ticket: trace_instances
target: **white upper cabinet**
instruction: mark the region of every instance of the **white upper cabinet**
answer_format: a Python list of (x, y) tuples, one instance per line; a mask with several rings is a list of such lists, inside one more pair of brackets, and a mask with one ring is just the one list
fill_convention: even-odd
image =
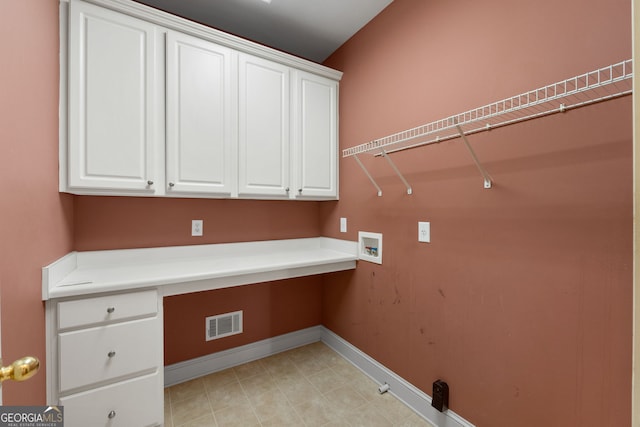
[(338, 116), (337, 107), (338, 85), (336, 81), (309, 73), (301, 71), (295, 71), (294, 114), (293, 163), (295, 197), (330, 198), (338, 198), (337, 137), (337, 128)]
[(289, 190), (290, 88), (290, 68), (274, 62), (241, 53), (239, 60), (239, 195), (288, 197)]
[(154, 193), (157, 116), (158, 101), (157, 96), (156, 27), (144, 21), (81, 2), (72, 2), (70, 6), (69, 25), (69, 109), (68, 186), (73, 189), (93, 189), (106, 192), (115, 191)]
[(129, 0), (71, 0), (60, 2), (61, 16), (61, 43), (60, 190), (76, 194), (138, 196), (279, 199), (336, 199), (338, 195), (338, 82), (342, 74), (334, 70), (183, 19)]
[(167, 37), (167, 107), (166, 176), (167, 194), (178, 193), (196, 193), (230, 197), (235, 191), (237, 130), (236, 100), (237, 82), (236, 53), (226, 47), (169, 30)]

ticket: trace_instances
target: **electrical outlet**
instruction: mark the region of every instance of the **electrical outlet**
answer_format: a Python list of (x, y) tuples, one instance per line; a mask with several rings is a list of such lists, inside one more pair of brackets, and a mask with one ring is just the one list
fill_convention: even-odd
[(340, 220), (340, 232), (345, 233), (347, 232), (347, 218), (343, 217), (341, 217)]
[(432, 407), (441, 412), (447, 409), (449, 402), (449, 388), (447, 383), (441, 380), (438, 380), (433, 383), (432, 402)]
[(203, 236), (203, 220), (192, 220), (192, 226), (191, 235), (194, 236)]
[(429, 243), (430, 241), (430, 222), (418, 222), (418, 241), (421, 242)]

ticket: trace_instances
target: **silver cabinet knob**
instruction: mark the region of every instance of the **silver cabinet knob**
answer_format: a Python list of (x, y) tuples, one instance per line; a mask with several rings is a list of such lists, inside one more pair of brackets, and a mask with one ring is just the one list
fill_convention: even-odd
[(108, 413), (108, 418), (111, 419), (115, 418), (116, 414), (117, 413), (113, 410)]
[(152, 186), (154, 183), (154, 181), (150, 180), (148, 180), (147, 183), (148, 186)]
[(290, 188), (288, 187), (284, 190), (288, 193), (290, 190)]
[(301, 187), (299, 190), (298, 188), (298, 192), (301, 193), (303, 193), (301, 192), (303, 191)]
[(169, 182), (168, 186), (170, 187), (174, 187), (175, 185), (175, 183), (171, 182)]
[(107, 354), (109, 358), (111, 358), (115, 357), (116, 353), (115, 351), (111, 351)]
[(108, 314), (111, 314), (115, 312), (115, 307), (108, 307), (107, 310), (106, 310)]

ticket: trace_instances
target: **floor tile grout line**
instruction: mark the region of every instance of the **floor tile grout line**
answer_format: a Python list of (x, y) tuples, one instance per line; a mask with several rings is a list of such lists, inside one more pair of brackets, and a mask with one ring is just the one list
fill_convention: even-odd
[[(323, 343), (315, 343), (299, 347), (273, 355), (278, 357), (268, 357), (247, 363), (259, 362), (253, 374), (243, 378), (245, 380), (265, 373), (292, 410), (296, 417), (305, 426), (309, 426), (310, 418), (306, 417), (298, 410), (289, 396), (285, 392), (283, 381), (278, 381), (279, 376), (285, 375), (289, 372), (288, 365), (305, 380), (320, 397), (328, 404), (327, 394), (343, 387), (351, 386), (352, 391), (364, 401), (360, 406), (346, 409), (351, 416), (371, 411), (366, 411), (367, 406), (372, 405), (376, 408), (375, 395), (364, 394), (363, 384), (358, 384), (359, 378), (347, 371), (341, 370), (338, 361), (350, 361)], [(350, 377), (344, 383), (325, 392), (318, 387), (323, 382), (314, 382), (310, 378), (326, 369), (334, 376), (345, 376)], [(239, 385), (243, 396), (249, 404), (258, 426), (265, 427), (273, 418), (261, 420), (254, 402), (249, 397), (246, 386), (238, 374), (237, 367), (247, 365), (245, 364), (230, 368), (234, 379)], [(208, 383), (202, 380), (205, 376), (195, 380), (200, 380), (206, 395), (210, 413), (216, 426), (223, 427), (219, 423), (210, 397)], [(173, 427), (180, 427), (175, 424), (173, 406), (183, 400), (174, 403), (174, 396), (169, 387), (168, 396), (169, 409), (168, 413)], [(412, 418), (410, 413), (398, 420), (398, 422)], [(392, 425), (396, 425), (396, 422), (389, 420), (386, 416), (381, 417)], [(363, 374), (367, 379), (371, 379), (359, 370), (356, 374)], [(375, 411), (380, 417), (384, 412)], [(333, 421), (329, 421), (321, 425), (326, 426)], [(318, 418), (313, 425), (317, 426)], [(401, 401), (396, 402), (405, 406)], [(285, 370), (281, 371), (284, 366)]]
[[(284, 397), (289, 405), (297, 416), (303, 423), (306, 427), (308, 424), (306, 421), (304, 416), (296, 409), (296, 406), (287, 395), (285, 391), (282, 387), (280, 382), (276, 378), (275, 380), (276, 386), (280, 392)], [(293, 349), (286, 352), (283, 352), (287, 362), (291, 364), (296, 371), (300, 374), (305, 381), (309, 381), (308, 380), (304, 372), (298, 365), (288, 352), (297, 350), (299, 349)]]
[[(318, 388), (318, 386), (311, 381), (310, 377), (317, 375), (326, 369), (324, 368), (317, 372), (310, 375), (304, 373), (302, 369), (294, 363), (299, 370), (303, 372), (303, 375), (309, 383), (313, 389), (317, 391), (322, 398), (326, 400), (327, 398), (326, 394), (336, 390), (343, 386), (340, 386), (335, 388), (327, 391), (324, 391)], [(339, 375), (332, 367), (331, 365), (324, 360), (321, 360), (322, 364), (329, 370), (335, 374)], [(362, 406), (366, 405), (368, 402), (366, 398), (364, 397), (356, 390), (356, 392), (366, 401)], [(335, 353), (336, 357), (342, 357), (330, 348), (329, 350)], [(314, 355), (314, 361), (322, 358)], [(352, 408), (359, 411), (360, 407), (356, 408)], [(330, 421), (323, 425), (327, 425), (332, 422)]]
[[(263, 425), (261, 420), (256, 411), (255, 407), (246, 390), (242, 380), (237, 374), (234, 366), (234, 373), (238, 379), (241, 388), (245, 397), (249, 403), (250, 406), (255, 418), (258, 422), (259, 426), (262, 427)], [(264, 370), (264, 362), (257, 360), (262, 369)], [(251, 378), (260, 374), (254, 374), (256, 375), (251, 375), (243, 379)], [(253, 363), (252, 361), (248, 363)], [(238, 365), (241, 366), (243, 365)]]
[[(308, 426), (304, 416), (296, 409), (296, 405), (293, 404), (287, 395), (284, 390), (282, 390), (280, 385), (276, 380), (276, 385), (287, 401), (300, 420), (303, 422), (304, 426)], [(304, 373), (297, 365), (293, 359), (289, 355), (287, 357), (289, 361), (294, 367), (303, 377), (306, 381), (306, 377)]]
[[(173, 418), (173, 410), (171, 400), (171, 393), (169, 389), (166, 390), (165, 395), (167, 396), (168, 404), (168, 408), (169, 418), (171, 422), (171, 427), (175, 426), (174, 425)], [(165, 414), (163, 414), (164, 417), (166, 414), (166, 408), (165, 410)]]
[[(275, 377), (274, 380), (277, 388), (284, 397), (289, 405), (293, 410), (294, 412), (303, 423), (306, 427), (307, 424), (303, 415), (299, 413), (295, 406), (291, 401), (279, 383)], [(298, 367), (293, 359), (289, 355), (285, 354), (292, 350), (287, 351), (279, 354), (284, 354), (285, 359), (286, 358), (288, 362), (292, 364), (295, 369), (306, 379), (302, 370)]]
[[(324, 399), (324, 395), (321, 390), (320, 390), (309, 380), (309, 376), (293, 359), (292, 362), (296, 368), (301, 373), (304, 378), (311, 386), (314, 390), (316, 390)], [(308, 424), (304, 417), (301, 414), (300, 415), (294, 405), (294, 409), (298, 414), (303, 421), (306, 427)], [(327, 425), (331, 422), (328, 422), (323, 425)], [(312, 353), (311, 356), (313, 356)], [(305, 360), (307, 360), (306, 357)]]

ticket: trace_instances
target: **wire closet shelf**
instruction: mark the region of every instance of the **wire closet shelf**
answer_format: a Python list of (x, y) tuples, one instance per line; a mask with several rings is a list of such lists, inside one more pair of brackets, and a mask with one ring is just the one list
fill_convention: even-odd
[(395, 152), (441, 142), (460, 137), (484, 179), (484, 188), (491, 188), (492, 180), (489, 174), (482, 166), (466, 137), (467, 135), (549, 115), (616, 98), (631, 94), (633, 86), (632, 79), (633, 74), (632, 59), (617, 63), (505, 99), (455, 115), (343, 150), (343, 158), (354, 157), (358, 164), (378, 191), (378, 196), (382, 196), (382, 191), (357, 155), (365, 153), (384, 157), (407, 188), (407, 194), (412, 194), (412, 188), (388, 155)]
[(363, 153), (382, 155), (383, 150), (388, 154), (398, 151), (444, 141), (461, 136), (458, 127), (467, 135), (515, 123), (540, 117), (627, 95), (632, 93), (632, 59), (615, 64), (536, 89), (452, 116), (394, 134), (343, 150), (343, 158)]

